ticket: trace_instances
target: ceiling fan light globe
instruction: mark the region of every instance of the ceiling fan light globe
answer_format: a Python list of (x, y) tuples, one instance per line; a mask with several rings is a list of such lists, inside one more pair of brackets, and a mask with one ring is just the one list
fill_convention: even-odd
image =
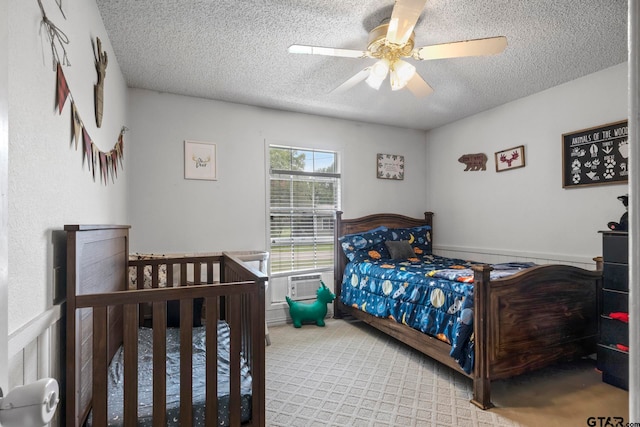
[(367, 85), (376, 90), (379, 90), (383, 81), (384, 81), (384, 78), (380, 78), (375, 75), (374, 73), (370, 73), (369, 77), (364, 81), (368, 84)]
[(391, 89), (395, 91), (404, 88), (411, 79), (416, 74), (416, 68), (411, 64), (405, 61), (399, 60), (394, 63), (390, 73), (390, 79)]
[(371, 71), (366, 81), (367, 84), (374, 89), (378, 90), (389, 72), (389, 65), (388, 61), (383, 59), (378, 61), (371, 67)]
[(416, 72), (416, 67), (411, 64), (405, 61), (399, 60), (394, 64), (394, 69), (398, 75), (401, 79), (407, 81), (411, 79)]
[(381, 79), (384, 80), (389, 72), (390, 66), (389, 62), (385, 59), (384, 59), (377, 61), (372, 67), (372, 68), (371, 72)]

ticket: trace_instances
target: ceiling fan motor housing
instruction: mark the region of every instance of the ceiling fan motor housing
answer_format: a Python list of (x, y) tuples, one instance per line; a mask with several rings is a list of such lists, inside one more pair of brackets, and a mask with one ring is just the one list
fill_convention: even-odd
[(389, 42), (386, 38), (388, 30), (389, 24), (385, 23), (374, 28), (369, 34), (368, 44), (367, 49), (370, 53), (372, 57), (380, 59), (387, 59), (390, 63), (402, 57), (410, 57), (413, 51), (415, 34), (412, 32), (407, 42), (403, 45), (397, 45)]

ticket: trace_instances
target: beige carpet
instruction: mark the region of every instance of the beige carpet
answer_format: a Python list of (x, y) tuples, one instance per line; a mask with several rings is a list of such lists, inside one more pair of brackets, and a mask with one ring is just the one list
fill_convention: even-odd
[(492, 400), (496, 407), (485, 412), (469, 403), (472, 392), (471, 380), (400, 343), (359, 322), (330, 319), (324, 328), (308, 324), (297, 330), (291, 325), (269, 327), (272, 345), (266, 347), (266, 417), (268, 426), (488, 426), (586, 426), (589, 417), (622, 417), (628, 421), (628, 393), (601, 382), (592, 359), (557, 365), (534, 373), (492, 383)]

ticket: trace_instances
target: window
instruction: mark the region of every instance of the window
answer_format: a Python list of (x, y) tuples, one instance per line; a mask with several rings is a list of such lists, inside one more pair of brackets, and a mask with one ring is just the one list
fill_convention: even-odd
[(270, 162), (270, 253), (271, 273), (286, 273), (330, 269), (333, 265), (333, 246), (335, 213), (340, 207), (340, 178), (337, 153), (333, 152), (277, 146), (269, 146)]

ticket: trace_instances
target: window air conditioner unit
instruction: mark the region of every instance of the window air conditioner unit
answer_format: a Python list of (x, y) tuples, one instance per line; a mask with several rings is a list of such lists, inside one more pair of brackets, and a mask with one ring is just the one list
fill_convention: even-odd
[(317, 290), (320, 286), (321, 274), (315, 273), (316, 274), (311, 274), (292, 276), (288, 276), (289, 295), (292, 300), (300, 300), (315, 299)]

